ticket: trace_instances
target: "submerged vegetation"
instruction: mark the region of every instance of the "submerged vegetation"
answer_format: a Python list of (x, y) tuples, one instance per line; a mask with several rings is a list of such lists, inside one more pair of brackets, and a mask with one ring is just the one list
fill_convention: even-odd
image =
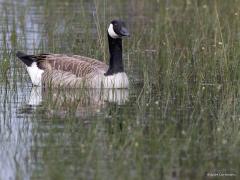
[[(0, 129), (0, 179), (8, 178), (19, 179), (167, 179), (175, 178), (187, 179), (201, 179), (208, 173), (230, 174), (234, 178), (238, 179), (240, 168), (239, 154), (240, 148), (240, 15), (240, 1), (230, 0), (199, 1), (195, 0), (131, 0), (111, 1), (107, 0), (79, 1), (56, 0), (46, 1), (35, 0), (15, 1), (0, 0)], [(125, 19), (130, 30), (131, 37), (124, 42), (124, 63), (131, 82), (128, 100), (123, 103), (110, 102), (100, 96), (96, 103), (95, 95), (85, 95), (85, 91), (73, 97), (71, 92), (46, 92), (40, 106), (27, 105), (32, 94), (28, 76), (23, 66), (15, 57), (15, 51), (21, 50), (31, 53), (57, 53), (78, 54), (95, 58), (108, 62), (106, 28), (109, 22), (116, 18)]]

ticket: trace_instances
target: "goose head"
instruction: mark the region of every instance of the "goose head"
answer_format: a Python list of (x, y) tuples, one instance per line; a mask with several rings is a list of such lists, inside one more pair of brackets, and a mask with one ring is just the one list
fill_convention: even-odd
[(109, 36), (115, 39), (117, 38), (121, 38), (125, 36), (129, 36), (130, 35), (127, 29), (124, 21), (118, 20), (115, 20), (111, 21), (111, 22), (109, 26), (108, 31)]

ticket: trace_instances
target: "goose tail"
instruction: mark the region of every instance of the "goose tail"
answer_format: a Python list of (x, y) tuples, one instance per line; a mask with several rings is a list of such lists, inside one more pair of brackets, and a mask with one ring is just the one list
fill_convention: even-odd
[(42, 73), (44, 72), (43, 70), (38, 67), (37, 62), (35, 57), (34, 59), (34, 55), (28, 55), (22, 52), (18, 51), (16, 54), (17, 57), (27, 66), (27, 70), (31, 80), (33, 84), (33, 85), (37, 86), (41, 86)]
[(35, 63), (35, 61), (32, 55), (28, 55), (23, 52), (19, 51), (16, 53), (16, 55), (26, 66), (30, 67), (31, 66), (34, 61)]

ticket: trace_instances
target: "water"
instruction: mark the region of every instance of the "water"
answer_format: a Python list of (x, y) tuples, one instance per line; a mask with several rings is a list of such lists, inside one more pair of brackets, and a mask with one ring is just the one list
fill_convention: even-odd
[[(0, 180), (11, 179), (180, 179), (201, 179), (208, 173), (224, 173), (232, 174), (235, 179), (239, 169), (239, 120), (240, 114), (237, 109), (239, 105), (239, 95), (222, 83), (198, 83), (193, 81), (188, 84), (181, 73), (189, 70), (184, 66), (181, 70), (176, 69), (168, 74), (163, 74), (162, 65), (159, 69), (157, 62), (167, 66), (161, 59), (170, 51), (159, 50), (157, 37), (151, 37), (152, 31), (146, 27), (159, 28), (155, 18), (160, 21), (165, 12), (164, 8), (178, 9), (178, 5), (174, 6), (171, 1), (149, 1), (121, 1), (111, 2), (106, 0), (98, 1), (54, 1), (26, 0), (16, 1), (0, 0), (0, 111)], [(132, 34), (132, 38), (124, 40), (124, 52), (125, 66), (130, 78), (131, 86), (130, 90), (52, 90), (33, 87), (23, 65), (14, 55), (17, 50), (22, 50), (28, 53), (38, 53), (45, 52), (78, 54), (107, 61), (106, 28), (110, 20), (119, 17), (127, 20), (127, 24)], [(162, 87), (158, 87), (158, 74), (150, 76), (160, 69)], [(172, 74), (177, 76), (171, 82), (166, 78)], [(182, 54), (178, 47), (172, 57), (179, 53), (181, 58)], [(156, 82), (157, 86), (152, 87), (151, 83)], [(159, 29), (159, 37), (163, 37)], [(158, 50), (161, 55), (157, 55)]]

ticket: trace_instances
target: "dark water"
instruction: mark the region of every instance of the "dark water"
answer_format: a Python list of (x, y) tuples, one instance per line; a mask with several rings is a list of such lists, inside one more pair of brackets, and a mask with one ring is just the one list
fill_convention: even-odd
[[(206, 85), (200, 88), (206, 89), (201, 99), (193, 96), (189, 99), (189, 103), (185, 103), (186, 94), (178, 88), (173, 96), (165, 89), (149, 88), (148, 83), (143, 83), (148, 77), (145, 73), (143, 63), (146, 57), (148, 63), (155, 62), (154, 47), (145, 47), (145, 54), (139, 50), (138, 45), (141, 41), (143, 31), (147, 31), (144, 27), (144, 22), (151, 22), (154, 15), (158, 13), (161, 8), (156, 6), (159, 1), (151, 1), (147, 3), (143, 1), (119, 1), (113, 2), (107, 1), (66, 1), (14, 0), (8, 1), (0, 0), (0, 47), (1, 52), (0, 85), (0, 180), (11, 179), (198, 179), (205, 178), (206, 173), (220, 173), (231, 174), (236, 177), (239, 167), (239, 140), (239, 132), (232, 124), (239, 124), (239, 119), (228, 122), (231, 127), (225, 129), (225, 122), (218, 119), (224, 119), (222, 114), (218, 110), (221, 106), (222, 100), (224, 95), (219, 95), (219, 86)], [(40, 53), (45, 52), (79, 54), (107, 61), (106, 28), (110, 20), (118, 17), (127, 20), (127, 24), (131, 31), (137, 33), (129, 39), (124, 41), (124, 53), (125, 65), (131, 81), (131, 88), (127, 90), (65, 90), (33, 88), (24, 66), (14, 55), (17, 50), (22, 50), (28, 53)], [(167, 8), (169, 1), (163, 1)], [(193, 91), (197, 87), (192, 87)]]

